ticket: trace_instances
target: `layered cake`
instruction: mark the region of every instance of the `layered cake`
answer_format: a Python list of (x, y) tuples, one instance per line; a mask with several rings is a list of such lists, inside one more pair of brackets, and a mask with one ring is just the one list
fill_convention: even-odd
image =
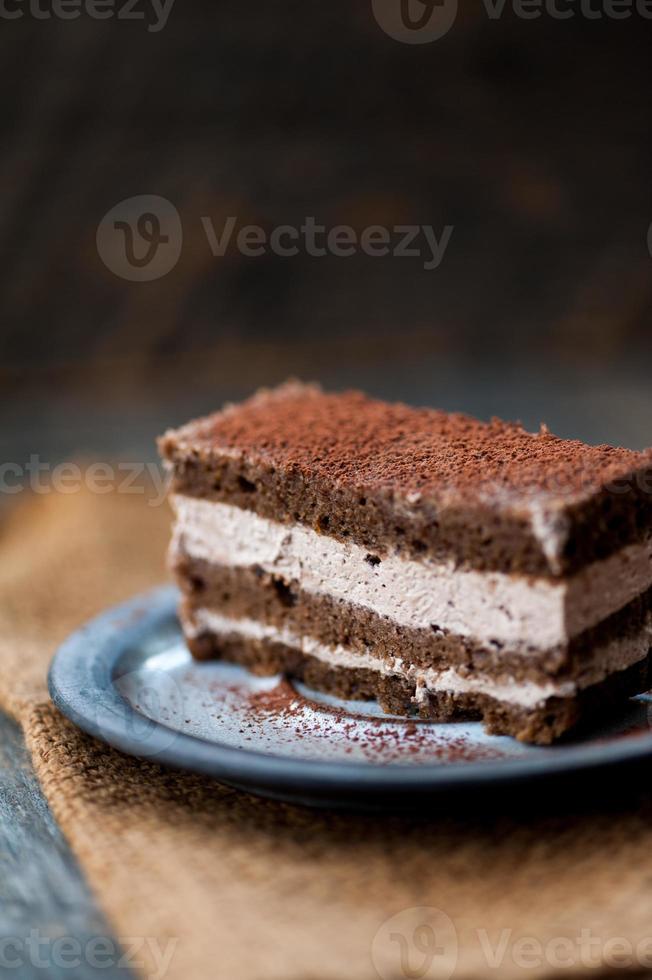
[(652, 454), (561, 439), (544, 428), (534, 434), (515, 424), (372, 400), (360, 393), (325, 394), (318, 387), (289, 383), (163, 435), (159, 448), (172, 470), (171, 498), (176, 517), (169, 559), (183, 594), (180, 615), (188, 645), (196, 658), (222, 657), (260, 673), (282, 672), (346, 699), (377, 699), (385, 711), (442, 720), (481, 719), (489, 731), (547, 744), (595, 713), (649, 687), (652, 634)]

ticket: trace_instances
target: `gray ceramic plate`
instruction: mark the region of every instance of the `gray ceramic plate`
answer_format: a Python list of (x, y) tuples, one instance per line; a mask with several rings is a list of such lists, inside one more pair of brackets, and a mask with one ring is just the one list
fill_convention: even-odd
[(422, 804), (427, 797), (508, 786), (520, 788), (544, 777), (577, 776), (652, 756), (652, 698), (648, 695), (624, 703), (620, 715), (571, 743), (548, 748), (529, 747), (509, 738), (487, 736), (479, 724), (437, 724), (383, 715), (374, 702), (342, 702), (279, 678), (257, 678), (238, 667), (217, 662), (194, 663), (186, 650), (175, 613), (178, 594), (172, 587), (164, 587), (104, 613), (69, 638), (56, 654), (50, 670), (50, 693), (57, 707), (83, 730), (122, 751), (163, 764), (207, 774), (233, 786), (264, 795), (309, 804), (379, 807)]

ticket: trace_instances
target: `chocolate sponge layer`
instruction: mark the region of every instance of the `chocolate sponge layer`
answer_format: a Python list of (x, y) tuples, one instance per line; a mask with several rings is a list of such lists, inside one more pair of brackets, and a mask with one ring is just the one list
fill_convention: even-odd
[(309, 636), (330, 647), (340, 646), (360, 654), (370, 653), (382, 662), (399, 658), (408, 666), (443, 669), (452, 666), (492, 678), (509, 676), (516, 680), (538, 682), (572, 680), (590, 683), (595, 675), (601, 679), (605, 669), (600, 661), (603, 648), (614, 640), (620, 640), (623, 662), (613, 662), (612, 669), (618, 669), (630, 663), (628, 646), (640, 642), (640, 633), (648, 622), (652, 605), (652, 589), (639, 596), (625, 607), (596, 626), (572, 638), (567, 644), (544, 650), (514, 651), (497, 644), (486, 643), (426, 626), (421, 630), (405, 627), (362, 606), (342, 602), (325, 595), (310, 593), (276, 575), (263, 572), (261, 568), (245, 568), (216, 565), (181, 554), (174, 561), (173, 570), (185, 597), (183, 608), (185, 616), (191, 618), (194, 610), (208, 608), (230, 618), (254, 620), (281, 629), (289, 629), (294, 635)]
[(374, 401), (355, 391), (331, 396), (312, 386), (290, 384), (166, 434), (159, 443), (163, 456), (173, 465), (173, 492), (226, 502), (288, 524), (300, 522), (341, 540), (352, 540), (380, 556), (394, 550), (412, 557), (451, 558), (469, 567), (554, 577), (571, 573), (641, 538), (652, 525), (652, 451), (639, 452), (560, 439), (545, 430), (533, 435), (519, 425), (495, 420), (485, 424), (467, 416)]
[[(419, 707), (420, 717), (437, 721), (482, 720), (488, 731), (495, 734), (511, 735), (520, 740), (540, 744), (549, 744), (595, 716), (603, 718), (626, 698), (647, 689), (652, 682), (652, 659), (649, 654), (641, 662), (581, 691), (573, 698), (552, 697), (533, 709), (527, 709), (481, 694), (432, 693)], [(414, 714), (415, 685), (397, 677), (382, 676), (374, 671), (331, 667), (290, 647), (265, 640), (246, 640), (236, 634), (220, 635), (206, 633), (195, 643), (195, 654), (210, 658), (216, 657), (240, 664), (261, 675), (285, 674), (302, 680), (310, 687), (347, 699), (377, 699), (386, 712), (401, 715)]]

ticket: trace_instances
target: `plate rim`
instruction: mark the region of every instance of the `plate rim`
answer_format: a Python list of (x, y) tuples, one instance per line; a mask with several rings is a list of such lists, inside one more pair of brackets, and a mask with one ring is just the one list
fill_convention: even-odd
[(441, 791), (504, 784), (599, 769), (640, 760), (652, 755), (652, 731), (635, 739), (623, 738), (612, 743), (588, 743), (551, 747), (551, 753), (534, 757), (411, 766), (398, 763), (380, 765), (356, 761), (309, 760), (271, 754), (204, 740), (152, 719), (147, 752), (139, 751), (138, 740), (125, 729), (128, 715), (144, 718), (117, 690), (113, 682), (113, 670), (122, 653), (175, 614), (180, 593), (174, 585), (162, 585), (102, 611), (68, 636), (54, 654), (48, 673), (48, 688), (53, 703), (71, 722), (91, 736), (127, 754), (158, 764), (208, 775), (239, 788), (296, 797), (304, 793), (362, 795), (400, 793), (427, 795)]

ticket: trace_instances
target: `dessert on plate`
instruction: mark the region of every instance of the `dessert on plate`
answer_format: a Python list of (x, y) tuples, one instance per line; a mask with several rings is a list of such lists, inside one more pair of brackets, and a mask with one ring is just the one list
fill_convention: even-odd
[(172, 470), (171, 500), (176, 516), (169, 559), (183, 594), (180, 616), (189, 647), (196, 658), (222, 657), (261, 673), (285, 672), (316, 688), (350, 699), (377, 699), (385, 711), (441, 720), (481, 719), (489, 731), (545, 745), (612, 704), (650, 687), (652, 630), (652, 450), (641, 452), (556, 438), (544, 426), (535, 434), (516, 424), (382, 402), (356, 392), (328, 395), (315, 386), (291, 382), (163, 435), (158, 446)]

